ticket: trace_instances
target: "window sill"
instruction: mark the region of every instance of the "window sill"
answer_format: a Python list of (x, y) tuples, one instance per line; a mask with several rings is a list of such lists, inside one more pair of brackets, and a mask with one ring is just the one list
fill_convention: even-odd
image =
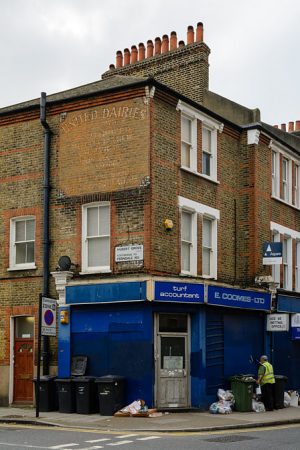
[(276, 196), (272, 195), (271, 194), (271, 198), (280, 202), (281, 203), (282, 203), (298, 211), (300, 211), (300, 207), (299, 207), (288, 202)]
[(184, 171), (194, 175), (198, 177), (203, 178), (216, 184), (220, 184), (221, 183), (217, 180), (213, 178), (206, 175), (202, 174), (187, 167), (181, 166), (180, 169)]
[(98, 269), (94, 270), (88, 270), (80, 272), (79, 271), (79, 275), (88, 275), (99, 274), (112, 273), (112, 270), (110, 269)]
[(29, 265), (31, 266), (24, 266), (16, 267), (18, 266), (13, 267), (9, 267), (7, 270), (8, 272), (15, 271), (20, 271), (33, 270), (37, 269), (37, 266), (33, 265)]

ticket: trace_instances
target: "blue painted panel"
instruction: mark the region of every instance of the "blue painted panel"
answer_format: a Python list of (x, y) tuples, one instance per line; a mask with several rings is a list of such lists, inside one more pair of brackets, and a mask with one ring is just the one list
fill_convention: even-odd
[(279, 312), (281, 312), (300, 313), (300, 298), (298, 297), (297, 297), (278, 295), (277, 310)]
[(66, 286), (66, 304), (91, 303), (123, 302), (130, 301), (141, 301), (146, 300), (146, 282), (128, 282), (124, 283), (112, 283), (72, 286)]
[(300, 340), (300, 327), (291, 327), (291, 336), (293, 340)]
[(129, 304), (120, 310), (120, 305), (105, 305), (101, 307), (76, 307), (73, 312), (72, 331), (72, 355), (86, 354), (88, 358), (88, 375), (100, 376), (109, 374), (122, 375), (126, 377), (126, 402), (129, 403), (138, 398), (143, 398), (149, 406), (153, 404), (154, 371), (153, 366), (153, 330), (152, 313), (151, 309), (144, 306), (143, 310), (137, 310), (135, 305)]
[(206, 387), (206, 393), (210, 395), (215, 395), (218, 389), (224, 387), (224, 318), (222, 313), (218, 312), (208, 312), (206, 320)]
[(208, 286), (208, 303), (214, 305), (236, 308), (248, 309), (263, 310), (270, 310), (271, 306), (271, 294), (252, 291), (246, 290), (232, 289), (214, 286)]
[(275, 374), (284, 375), (288, 377), (288, 381), (286, 387), (287, 389), (300, 390), (300, 341), (291, 339), (290, 332), (277, 332), (273, 334), (273, 345), (274, 343), (273, 362), (274, 370)]
[(191, 362), (190, 360), (191, 368), (191, 406), (197, 408), (206, 408), (207, 404), (205, 396), (205, 361), (204, 357), (205, 351), (204, 343), (205, 337), (205, 317), (204, 308), (198, 308), (195, 313), (191, 315)]
[(246, 312), (238, 314), (224, 314), (224, 381), (228, 383), (228, 378), (233, 375), (238, 374), (251, 374), (256, 375), (257, 371), (257, 365), (251, 362), (251, 354), (254, 359), (258, 359), (260, 355), (265, 352), (265, 325), (264, 314), (260, 313), (255, 313)]
[(72, 320), (70, 307), (59, 307), (58, 317), (60, 317), (60, 310), (68, 310), (69, 318), (69, 324), (62, 324), (58, 320), (58, 377), (65, 378), (70, 377), (71, 371), (71, 324)]
[(183, 283), (169, 282), (155, 282), (155, 300), (160, 301), (174, 302), (197, 303), (204, 303), (204, 285), (202, 284)]

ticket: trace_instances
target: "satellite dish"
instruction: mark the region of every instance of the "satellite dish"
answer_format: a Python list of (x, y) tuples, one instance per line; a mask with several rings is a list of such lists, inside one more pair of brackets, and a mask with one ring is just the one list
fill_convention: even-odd
[(58, 265), (60, 269), (60, 270), (65, 271), (69, 270), (71, 266), (71, 259), (67, 256), (61, 256), (58, 261)]

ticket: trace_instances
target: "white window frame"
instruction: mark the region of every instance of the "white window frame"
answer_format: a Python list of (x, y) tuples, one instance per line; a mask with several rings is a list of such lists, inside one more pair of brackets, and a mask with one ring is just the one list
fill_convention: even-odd
[[(181, 111), (181, 113), (184, 117), (188, 117), (193, 121), (194, 125), (194, 131), (192, 139), (192, 144), (195, 150), (192, 154), (193, 158), (191, 161), (190, 167), (186, 167), (181, 165), (181, 168), (190, 171), (195, 174), (202, 177), (214, 182), (218, 183), (217, 174), (217, 150), (218, 132), (222, 134), (224, 124), (209, 116), (205, 114), (199, 110), (180, 100), (177, 105), (177, 110)], [(203, 127), (207, 128), (211, 133), (211, 174), (207, 175), (203, 173), (198, 173), (198, 153), (197, 130), (197, 121), (201, 122)], [(201, 150), (201, 167), (202, 165), (202, 149)]]
[[(217, 130), (208, 126), (203, 120), (202, 125), (202, 175), (206, 177), (211, 178), (216, 180), (217, 178)], [(210, 132), (210, 151), (208, 151), (204, 148), (203, 135), (203, 130), (206, 130)], [(203, 163), (204, 155), (209, 155), (210, 159), (210, 173), (208, 174), (204, 173), (203, 168)]]
[[(36, 257), (36, 217), (31, 215), (26, 216), (22, 216), (11, 218), (10, 223), (10, 240), (9, 263), (9, 270), (21, 270), (36, 269), (35, 259)], [(27, 263), (16, 263), (16, 222), (28, 221), (26, 220), (34, 220), (34, 261)], [(23, 241), (26, 242), (33, 242), (31, 241)]]
[[(289, 160), (285, 157), (283, 155), (282, 160), (282, 181), (281, 179), (282, 187), (282, 199), (287, 202), (289, 202), (289, 177)], [(284, 169), (285, 167), (285, 171)]]
[[(182, 113), (181, 117), (181, 164), (184, 168), (197, 172), (197, 121), (194, 116)], [(187, 119), (190, 123), (190, 128), (191, 138), (190, 142), (186, 142), (183, 138), (183, 132), (182, 134), (183, 128), (182, 124), (183, 120), (182, 119)], [(188, 165), (184, 165), (183, 162), (183, 153), (182, 146), (185, 145), (189, 146), (189, 156), (190, 164)]]
[(298, 164), (294, 163), (294, 187), (293, 185), (294, 193), (294, 204), (298, 209), (300, 206), (300, 193), (299, 189), (300, 173), (300, 167)]
[[(275, 264), (273, 265), (272, 266), (272, 275), (274, 282), (279, 284), (280, 286), (280, 264)], [(276, 230), (272, 232), (273, 242), (280, 242), (280, 234)]]
[(179, 208), (184, 211), (187, 211), (193, 214), (194, 234), (195, 232), (194, 241), (195, 251), (194, 251), (191, 268), (191, 271), (188, 273), (181, 271), (181, 275), (197, 275), (197, 216), (199, 215), (211, 220), (212, 222), (212, 237), (211, 260), (211, 275), (200, 275), (204, 278), (211, 279), (217, 279), (217, 259), (218, 237), (218, 232), (217, 228), (218, 220), (220, 220), (220, 211), (214, 208), (208, 206), (183, 197), (179, 196), (178, 200), (179, 202)]
[[(83, 205), (82, 208), (82, 273), (107, 273), (111, 272), (110, 261), (111, 254), (110, 250), (111, 236), (111, 225), (110, 214), (111, 210), (110, 206), (110, 202), (106, 201), (101, 202), (95, 202)], [(95, 207), (109, 207), (109, 235), (99, 235), (99, 237), (109, 237), (109, 247), (108, 251), (109, 257), (109, 264), (104, 266), (98, 266), (88, 267), (88, 248), (87, 225), (87, 212), (89, 208), (93, 208)]]
[(273, 150), (272, 151), (272, 194), (273, 196), (278, 197), (279, 189), (279, 154), (277, 151)]
[[(181, 216), (182, 218), (182, 213), (190, 214), (191, 218), (191, 233), (190, 250), (189, 254), (190, 258), (189, 265), (190, 269), (189, 271), (181, 269), (181, 273), (187, 275), (197, 275), (197, 214), (193, 211), (190, 210), (186, 208), (182, 208), (182, 211)], [(184, 241), (182, 235), (182, 227), (181, 230), (181, 268), (182, 266), (182, 249)]]
[[(273, 198), (281, 202), (289, 205), (296, 209), (300, 210), (300, 163), (299, 159), (296, 159), (295, 155), (285, 147), (277, 142), (271, 141), (270, 146), (269, 146), (272, 152), (272, 189), (271, 194)], [(293, 178), (293, 167), (298, 166), (298, 178), (292, 182)], [(286, 177), (283, 176), (283, 161), (286, 160)], [(297, 188), (297, 194), (295, 190), (296, 182), (298, 183)], [(293, 198), (293, 189), (295, 193), (294, 201)], [(281, 193), (281, 187), (282, 189), (282, 196)]]
[(300, 241), (298, 240), (296, 241), (295, 254), (295, 290), (298, 292), (300, 292)]
[[(297, 242), (300, 241), (300, 232), (286, 227), (271, 221), (270, 227), (273, 234), (276, 238), (275, 242), (280, 242), (280, 236), (282, 239), (286, 239), (287, 245), (287, 259), (285, 264), (283, 264), (283, 269), (286, 265), (286, 280), (283, 279), (282, 285), (284, 289), (292, 291), (293, 289), (293, 268), (294, 268), (296, 274), (296, 265), (293, 266), (293, 239)], [(280, 275), (275, 278), (274, 271), (279, 269), (273, 269), (273, 273), (274, 281), (280, 282)]]

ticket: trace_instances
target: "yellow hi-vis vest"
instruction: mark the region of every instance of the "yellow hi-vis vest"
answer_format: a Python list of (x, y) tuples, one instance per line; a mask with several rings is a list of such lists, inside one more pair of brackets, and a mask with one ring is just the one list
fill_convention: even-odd
[(261, 385), (268, 384), (266, 383), (274, 384), (275, 382), (273, 367), (269, 362), (264, 362), (263, 365), (265, 368), (265, 373), (261, 381)]

